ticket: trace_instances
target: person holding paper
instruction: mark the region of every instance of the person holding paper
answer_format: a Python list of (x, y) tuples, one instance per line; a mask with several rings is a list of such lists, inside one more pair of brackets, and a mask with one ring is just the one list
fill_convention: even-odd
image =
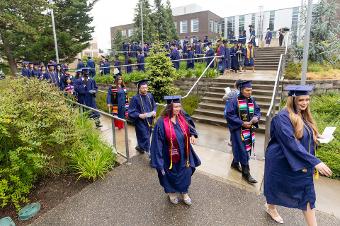
[(301, 209), (304, 215), (307, 225), (311, 226), (317, 225), (314, 208), (316, 199), (314, 187), (313, 176), (319, 172), (326, 176), (331, 176), (332, 172), (328, 167), (315, 156), (315, 152), (317, 143), (318, 131), (310, 111), (310, 98), (309, 94), (313, 88), (312, 86), (300, 85), (291, 85), (286, 87), (288, 93), (288, 97), (286, 107), (277, 114), (273, 119), (271, 123), (270, 134), (271, 138), (265, 154), (264, 193), (267, 202), (265, 206), (267, 212), (277, 223), (283, 223), (283, 220), (277, 211), (275, 205), (285, 206), (284, 207)]
[(135, 126), (135, 130), (138, 144), (135, 148), (139, 153), (149, 152), (150, 146), (150, 140), (153, 122), (154, 117), (156, 116), (156, 112), (157, 108), (153, 95), (150, 93), (148, 93), (148, 86), (147, 84), (148, 80), (144, 79), (136, 82), (138, 90), (137, 94), (131, 98), (130, 104), (128, 110), (128, 115), (130, 119), (134, 122)]
[(179, 199), (178, 194), (181, 194), (181, 198), (186, 205), (191, 205), (192, 201), (188, 194), (188, 190), (191, 183), (191, 177), (195, 170), (195, 168), (201, 164), (200, 160), (194, 151), (191, 144), (195, 144), (197, 136), (198, 137), (193, 120), (182, 110), (180, 101), (181, 96), (166, 96), (163, 98), (167, 101), (167, 105), (163, 112), (161, 117), (157, 121), (153, 133), (151, 145), (151, 166), (157, 170), (159, 181), (165, 192), (168, 194), (170, 202), (174, 204), (179, 204)]

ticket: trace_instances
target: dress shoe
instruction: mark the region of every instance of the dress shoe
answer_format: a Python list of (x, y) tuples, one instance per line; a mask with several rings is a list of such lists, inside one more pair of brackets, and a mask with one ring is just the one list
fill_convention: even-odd
[(284, 222), (282, 218), (278, 213), (278, 212), (269, 208), (267, 204), (265, 204), (266, 211), (270, 216), (272, 219), (278, 223), (283, 224)]
[(135, 148), (139, 153), (144, 154), (146, 152), (138, 146), (135, 147)]
[(169, 200), (172, 204), (176, 204), (175, 205), (179, 203), (179, 200), (177, 196), (173, 195), (169, 195)]
[(240, 163), (234, 163), (234, 161), (231, 165), (231, 168), (238, 171), (238, 172), (242, 172), (242, 169), (240, 165), (238, 164)]

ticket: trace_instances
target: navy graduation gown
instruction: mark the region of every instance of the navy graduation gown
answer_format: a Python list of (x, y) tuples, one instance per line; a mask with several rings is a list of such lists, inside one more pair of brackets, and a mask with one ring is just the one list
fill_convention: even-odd
[(237, 48), (232, 48), (230, 49), (231, 61), (231, 69), (235, 70), (235, 71), (239, 69), (239, 65), (237, 56), (236, 51), (237, 53)]
[(187, 69), (191, 68), (192, 70), (194, 67), (194, 59), (193, 61), (194, 55), (194, 53), (191, 49), (188, 53), (188, 57), (186, 58), (188, 58), (187, 63)]
[[(241, 134), (241, 129), (243, 122), (240, 118), (239, 115), (238, 98), (239, 95), (227, 101), (225, 109), (225, 117), (227, 121), (227, 125), (230, 131), (231, 140), (232, 146), (233, 158), (234, 156), (233, 162), (236, 163), (240, 163), (243, 165), (248, 165), (249, 159), (249, 154), (246, 150), (244, 142), (242, 141)], [(261, 108), (257, 105), (255, 100), (251, 97), (252, 101), (254, 104), (254, 116), (252, 117), (257, 117), (260, 119), (261, 114), (260, 109)], [(248, 101), (247, 99), (247, 103), (248, 105)], [(250, 118), (249, 121), (251, 120)]]
[(90, 68), (89, 73), (90, 76), (93, 77), (94, 77), (96, 73), (95, 70), (95, 63), (93, 59), (89, 59), (87, 62), (87, 67), (88, 67)]
[[(180, 57), (179, 53), (177, 49), (173, 49), (171, 52), (170, 57), (171, 60), (174, 61), (172, 62), (175, 69), (178, 70), (179, 68), (180, 62), (178, 61), (180, 58)], [(177, 60), (175, 61), (172, 60)]]
[[(96, 99), (96, 95), (89, 92), (90, 90), (94, 90), (98, 91), (98, 86), (97, 88), (96, 83), (93, 79), (89, 78), (88, 79), (86, 83), (83, 79), (84, 78), (80, 78), (76, 80), (74, 86), (76, 93), (77, 91), (78, 103), (79, 103), (95, 109), (97, 109), (96, 102), (95, 97)], [(97, 112), (92, 112), (91, 115), (95, 117), (99, 117), (101, 115)]]
[(225, 65), (226, 69), (230, 69), (231, 65), (231, 61), (230, 50), (228, 47), (225, 47), (224, 57), (225, 63)]
[[(209, 57), (210, 58), (206, 58), (207, 67), (209, 64), (213, 59), (215, 54), (213, 49), (211, 47), (206, 53), (205, 57)], [(214, 64), (213, 62), (210, 66), (210, 68), (214, 68)]]
[(142, 95), (138, 94), (132, 97), (129, 106), (128, 111), (128, 115), (130, 119), (134, 122), (138, 146), (143, 150), (147, 152), (149, 152), (150, 146), (150, 139), (151, 133), (152, 127), (151, 129), (153, 119), (152, 117), (144, 119), (139, 118), (140, 113), (141, 114), (146, 113), (154, 111), (156, 112), (157, 108), (157, 106), (153, 97), (151, 93), (147, 93), (147, 95)]
[(143, 54), (139, 54), (138, 56), (137, 54), (137, 63), (140, 64), (136, 67), (138, 67), (138, 71), (145, 71), (145, 67), (144, 62), (145, 64), (145, 58)]
[(113, 98), (112, 86), (110, 86), (108, 90), (106, 101), (107, 101), (107, 104), (116, 105), (117, 105), (118, 109), (118, 113), (117, 115), (118, 117), (123, 119), (125, 118), (126, 106), (126, 93), (124, 89), (125, 88), (118, 87), (115, 97)]
[(270, 134), (271, 138), (266, 151), (265, 158), (264, 189), (264, 194), (268, 203), (292, 208), (296, 208), (306, 210), (308, 201), (311, 208), (315, 208), (315, 199), (316, 201), (313, 179), (314, 167), (321, 162), (315, 155), (315, 147), (313, 137), (312, 129), (305, 124), (302, 138), (297, 140), (294, 135), (294, 129), (289, 118), (289, 113), (285, 108), (274, 117), (271, 123)]
[(77, 65), (77, 69), (81, 69), (85, 67), (85, 66), (83, 62), (79, 62)]
[[(170, 165), (169, 150), (169, 146), (168, 142), (166, 138), (163, 117), (160, 117), (157, 122), (154, 129), (152, 139), (150, 152), (151, 156), (151, 166), (157, 170), (158, 175), (160, 184), (164, 189), (165, 193), (187, 193), (189, 187), (191, 183), (191, 177), (194, 172), (196, 167), (200, 165), (201, 163), (200, 159), (194, 151), (192, 146), (190, 144), (190, 148), (189, 161), (190, 167), (186, 167), (185, 140), (184, 136), (181, 131), (182, 131), (178, 122), (175, 124), (171, 122), (174, 127), (178, 143), (179, 151), (180, 155), (180, 159), (178, 163), (174, 164), (171, 170), (169, 170)], [(195, 126), (191, 118), (185, 113), (185, 118), (188, 123), (190, 131), (190, 135), (197, 137), (197, 133), (195, 129)], [(162, 175), (161, 170), (165, 170), (165, 175)]]

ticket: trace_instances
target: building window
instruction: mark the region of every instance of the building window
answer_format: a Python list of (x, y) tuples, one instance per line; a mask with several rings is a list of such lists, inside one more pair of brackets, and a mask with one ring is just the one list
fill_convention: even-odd
[(133, 29), (128, 29), (128, 37), (131, 37), (133, 34)]
[(187, 33), (188, 31), (188, 29), (187, 20), (183, 21), (180, 21), (180, 33)]
[(241, 16), (239, 16), (239, 34), (243, 34), (245, 22), (245, 16), (243, 15)]
[(227, 20), (227, 38), (230, 39), (234, 39), (235, 37), (235, 17), (228, 17)]
[(126, 30), (125, 29), (121, 31), (122, 36), (125, 37), (126, 37), (127, 33), (126, 35)]
[(221, 34), (222, 34), (222, 24), (220, 23), (218, 23), (218, 33)]
[(216, 21), (214, 21), (214, 33), (218, 33), (218, 22)]
[(292, 43), (295, 44), (297, 43), (297, 37), (298, 23), (299, 7), (295, 7), (293, 8), (292, 19), (291, 31), (292, 33)]
[(272, 32), (274, 29), (274, 25), (275, 15), (275, 11), (270, 11), (270, 12), (269, 27)]
[(251, 24), (254, 28), (255, 30), (255, 13), (253, 13), (251, 19)]
[(209, 20), (209, 31), (212, 32), (214, 31), (214, 21), (213, 20)]
[(191, 32), (199, 32), (199, 19), (192, 19), (191, 22)]

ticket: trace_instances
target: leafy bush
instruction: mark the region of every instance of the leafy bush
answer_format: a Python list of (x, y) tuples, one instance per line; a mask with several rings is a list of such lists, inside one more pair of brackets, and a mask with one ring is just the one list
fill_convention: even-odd
[(339, 118), (340, 112), (340, 104), (339, 106), (340, 94), (338, 93), (330, 93), (326, 94), (313, 96), (312, 103), (311, 107), (313, 116), (317, 123), (318, 127), (320, 133), (322, 133), (325, 127), (329, 126), (333, 126), (337, 127), (334, 136), (334, 140), (327, 144), (320, 144), (319, 148), (317, 151), (317, 156), (331, 168), (333, 172), (333, 178), (340, 178), (340, 122)]
[[(200, 101), (200, 100), (199, 96), (195, 95), (189, 95), (189, 96), (181, 101), (182, 107), (186, 113), (187, 112), (190, 115), (192, 115), (197, 108)], [(158, 106), (157, 108), (157, 112), (156, 117), (159, 117), (163, 110), (164, 110), (164, 106)]]
[(177, 76), (176, 71), (173, 67), (172, 63), (170, 59), (167, 55), (166, 51), (159, 42), (156, 42), (151, 49), (150, 55), (146, 59), (146, 69), (148, 77), (150, 81), (149, 89), (152, 94), (157, 102), (161, 101), (165, 95), (171, 95), (175, 93), (179, 90), (174, 86), (173, 81)]
[(298, 79), (300, 76), (302, 66), (301, 63), (299, 63), (289, 62), (286, 67), (285, 70), (285, 78), (288, 79)]
[[(88, 151), (89, 157), (93, 152), (107, 153), (108, 146), (101, 142), (99, 138), (92, 129), (88, 128), (84, 130), (79, 125), (79, 113), (73, 109), (67, 104), (63, 95), (53, 86), (46, 82), (33, 79), (20, 78), (13, 80), (4, 80), (0, 81), (0, 127), (0, 205), (3, 207), (12, 204), (19, 210), (21, 204), (28, 201), (27, 197), (34, 183), (41, 175), (68, 171), (74, 165), (75, 159), (69, 156), (78, 157), (72, 153), (79, 150)], [(100, 177), (112, 166), (113, 162), (105, 161), (100, 165), (105, 164), (107, 168), (97, 166), (98, 162), (92, 162), (91, 167), (96, 170), (96, 176), (93, 176), (93, 172), (87, 173), (90, 169), (88, 168), (79, 172), (80, 168), (76, 168), (75, 173), (79, 173), (81, 177), (92, 179)], [(77, 159), (78, 166), (84, 165), (88, 162), (80, 162), (87, 159)], [(85, 122), (89, 119), (81, 119)], [(110, 158), (114, 161), (114, 155)]]

